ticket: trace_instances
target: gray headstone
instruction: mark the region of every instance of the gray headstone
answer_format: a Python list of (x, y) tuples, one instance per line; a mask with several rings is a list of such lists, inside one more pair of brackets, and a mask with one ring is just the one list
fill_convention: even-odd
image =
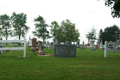
[[(0, 43), (0, 47), (3, 47), (2, 43)], [(1, 41), (3, 39), (1, 38), (0, 38)]]
[(38, 44), (39, 49), (41, 46), (39, 41)]
[(108, 48), (113, 49), (113, 42), (111, 40), (108, 45)]
[(93, 51), (95, 51), (95, 47), (93, 47), (89, 48)]
[(31, 51), (34, 52), (36, 51), (36, 48), (35, 47), (31, 47)]
[(4, 54), (3, 53), (0, 49), (0, 54)]
[(12, 43), (10, 43), (10, 47), (12, 47)]
[(15, 47), (18, 47), (17, 43), (15, 41)]
[(0, 47), (3, 47), (2, 43), (0, 43)]
[(61, 45), (55, 44), (54, 53), (54, 57), (76, 57), (76, 45)]
[(66, 41), (65, 44), (66, 45), (71, 45), (71, 42), (70, 41)]
[(55, 37), (55, 44), (58, 44), (58, 37)]
[(78, 40), (76, 46), (78, 48), (80, 48), (80, 45)]
[(46, 47), (49, 48), (49, 42), (47, 40), (47, 43)]

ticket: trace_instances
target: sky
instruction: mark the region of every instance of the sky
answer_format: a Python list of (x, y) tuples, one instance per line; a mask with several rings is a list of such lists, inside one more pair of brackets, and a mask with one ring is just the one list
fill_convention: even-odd
[[(27, 15), (27, 21), (26, 25), (31, 28), (30, 29), (26, 35), (27, 40), (28, 40), (30, 36), (31, 38), (35, 37), (32, 33), (32, 31), (35, 31), (35, 28), (34, 23), (35, 25), (34, 19), (38, 17), (39, 15), (43, 17), (46, 21), (46, 23), (50, 26), (52, 21), (57, 21), (59, 25), (60, 25), (62, 21), (68, 19), (73, 23), (75, 23), (75, 28), (79, 30), (80, 35), (79, 40), (80, 38), (80, 42), (82, 45), (83, 40), (86, 45), (88, 42), (88, 41), (85, 35), (92, 30), (92, 28), (96, 29), (96, 36), (98, 39), (98, 36), (100, 29), (104, 29), (103, 30), (107, 27), (114, 25), (114, 24), (120, 27), (120, 19), (116, 18), (113, 18), (111, 15), (111, 11), (110, 7), (105, 6), (105, 4), (104, 0), (69, 0), (0, 0), (0, 15), (6, 14), (10, 16), (11, 16), (13, 12), (14, 12), (18, 13), (16, 14), (23, 13)], [(52, 39), (47, 39), (47, 41), (52, 42)], [(41, 40), (43, 39), (39, 39), (37, 40)], [(50, 30), (50, 28), (47, 29)], [(10, 39), (9, 37), (8, 39)]]

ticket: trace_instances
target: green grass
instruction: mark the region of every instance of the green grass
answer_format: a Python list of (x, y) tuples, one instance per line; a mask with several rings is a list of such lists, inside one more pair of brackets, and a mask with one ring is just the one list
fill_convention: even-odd
[(44, 49), (44, 50), (46, 54), (50, 54), (53, 56), (37, 56), (38, 52), (30, 52), (30, 48), (28, 47), (27, 46), (27, 51), (26, 58), (23, 58), (23, 52), (21, 49), (20, 51), (18, 50), (10, 52), (7, 52), (3, 51), (3, 55), (0, 55), (0, 80), (120, 80), (120, 54), (119, 52), (115, 53), (108, 53), (108, 58), (104, 58), (104, 50), (100, 50), (92, 51), (88, 49), (87, 50), (83, 50), (77, 49), (76, 52), (76, 58), (66, 58), (54, 57), (53, 50), (49, 49)]

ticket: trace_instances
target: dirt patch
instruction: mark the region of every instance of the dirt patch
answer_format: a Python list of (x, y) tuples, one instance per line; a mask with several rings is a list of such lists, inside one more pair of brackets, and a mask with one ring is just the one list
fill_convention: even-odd
[(44, 54), (46, 55), (37, 54), (37, 56), (52, 56), (52, 54)]

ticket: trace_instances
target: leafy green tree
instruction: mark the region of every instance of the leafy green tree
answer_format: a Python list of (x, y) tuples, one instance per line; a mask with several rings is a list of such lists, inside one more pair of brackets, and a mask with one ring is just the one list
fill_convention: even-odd
[(13, 28), (14, 28), (13, 35), (14, 36), (18, 36), (20, 41), (21, 38), (22, 36), (23, 38), (30, 28), (26, 25), (26, 23), (27, 18), (26, 14), (22, 13), (18, 14), (17, 15), (14, 11), (11, 17), (11, 20)]
[(43, 17), (41, 16), (39, 16), (33, 20), (38, 23), (35, 23), (35, 27), (36, 31), (33, 31), (34, 36), (37, 36), (38, 38), (42, 38), (44, 43), (45, 39), (50, 38), (49, 33), (48, 29), (47, 31), (48, 23), (47, 25)]
[(109, 7), (111, 7), (111, 14), (114, 18), (115, 17), (119, 18), (120, 16), (120, 0), (105, 0), (105, 5)]
[(120, 31), (120, 30), (117, 25), (113, 25), (113, 26), (108, 27), (104, 29), (103, 33), (102, 33), (100, 38), (102, 41), (104, 45), (105, 40), (106, 41), (111, 41), (115, 42), (119, 39)]
[[(1, 29), (0, 34), (1, 36), (5, 36), (6, 41), (7, 40), (9, 35), (11, 35), (12, 31), (11, 30), (10, 17), (6, 14), (2, 15), (0, 15), (0, 23)], [(7, 46), (7, 43), (6, 44)]]
[(93, 27), (92, 29), (90, 32), (89, 31), (87, 35), (86, 33), (86, 39), (87, 37), (88, 41), (89, 44), (89, 40), (92, 39), (96, 39), (96, 31)]
[(65, 22), (64, 20), (62, 21), (57, 34), (58, 36), (58, 40), (63, 41), (61, 42), (70, 41), (76, 41), (80, 40), (78, 39), (80, 35), (78, 29), (75, 29), (75, 24), (70, 22), (71, 21), (67, 19)]
[(87, 34), (86, 35), (87, 40), (88, 38), (88, 44), (91, 37), (91, 34), (89, 33)]
[(0, 28), (0, 39), (2, 37), (4, 33), (1, 27)]
[[(52, 35), (52, 37), (57, 37), (59, 35), (57, 35), (59, 27), (59, 25), (56, 21), (52, 21), (54, 22), (51, 22), (50, 28), (51, 27), (50, 31)], [(54, 39), (53, 40), (54, 42)]]
[(98, 38), (99, 38), (101, 42), (103, 40), (101, 40), (103, 36), (102, 35), (103, 31), (104, 30), (100, 29)]
[(52, 36), (55, 36), (53, 37), (57, 36), (57, 33), (59, 28), (59, 24), (55, 21), (51, 22), (51, 26), (50, 24), (51, 29), (50, 29)]

